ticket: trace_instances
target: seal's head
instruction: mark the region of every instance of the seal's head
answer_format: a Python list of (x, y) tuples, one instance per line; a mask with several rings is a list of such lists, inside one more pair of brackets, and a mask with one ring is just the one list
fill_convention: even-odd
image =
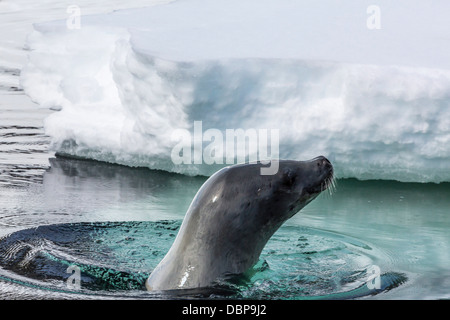
[(333, 167), (326, 157), (322, 156), (309, 161), (280, 161), (278, 173), (272, 179), (268, 176), (269, 185), (274, 182), (276, 187), (272, 189), (273, 193), (273, 200), (277, 199), (285, 205), (279, 207), (281, 211), (288, 215), (283, 217), (287, 219), (291, 217), (307, 204), (315, 198), (323, 191), (333, 184)]
[(260, 162), (230, 166), (219, 171), (209, 178), (202, 186), (191, 203), (178, 234), (173, 245), (165, 257), (150, 276), (146, 284), (148, 289), (155, 290), (202, 287), (208, 286), (221, 277), (228, 274), (240, 274), (256, 263), (263, 248), (272, 235), (282, 224), (305, 206), (330, 185), (333, 180), (333, 166), (324, 156), (308, 161), (279, 160), (277, 173), (270, 175), (261, 175), (261, 169), (265, 166)]
[(333, 180), (333, 166), (324, 156), (307, 161), (279, 160), (277, 173), (270, 175), (260, 175), (261, 169), (264, 165), (260, 163), (246, 164), (231, 166), (220, 171), (207, 182), (205, 190), (200, 190), (198, 196), (204, 201), (210, 199), (209, 203), (211, 207), (208, 211), (217, 215), (221, 210), (228, 215), (231, 220), (235, 220), (234, 226), (242, 225), (257, 232), (267, 228), (270, 235), (278, 229), (281, 224), (294, 215), (331, 185)]

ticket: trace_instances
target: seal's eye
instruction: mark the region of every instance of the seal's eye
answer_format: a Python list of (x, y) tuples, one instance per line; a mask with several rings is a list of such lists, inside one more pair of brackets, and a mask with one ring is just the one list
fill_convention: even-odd
[(290, 169), (286, 169), (283, 171), (282, 184), (287, 187), (291, 187), (295, 182), (296, 178), (296, 174), (291, 170)]

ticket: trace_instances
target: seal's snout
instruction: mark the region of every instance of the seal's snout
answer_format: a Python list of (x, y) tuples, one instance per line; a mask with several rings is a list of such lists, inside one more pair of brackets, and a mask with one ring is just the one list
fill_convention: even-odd
[(313, 192), (321, 192), (325, 190), (334, 185), (334, 172), (333, 167), (331, 163), (325, 156), (320, 156), (312, 160), (314, 161), (312, 163), (316, 168), (315, 172), (318, 174), (316, 182), (310, 191)]

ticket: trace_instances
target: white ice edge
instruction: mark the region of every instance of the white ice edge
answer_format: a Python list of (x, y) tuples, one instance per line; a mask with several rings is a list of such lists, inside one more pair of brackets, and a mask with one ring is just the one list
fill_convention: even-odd
[(55, 149), (74, 155), (133, 166), (142, 166), (187, 174), (211, 174), (219, 167), (205, 164), (175, 165), (169, 155), (176, 143), (171, 134), (179, 128), (191, 130), (195, 120), (202, 120), (204, 129), (280, 129), (280, 157), (303, 160), (324, 154), (333, 162), (338, 176), (362, 179), (393, 179), (401, 181), (430, 182), (450, 181), (450, 60), (450, 29), (445, 15), (450, 4), (439, 0), (430, 5), (408, 0), (407, 10), (396, 2), (378, 1), (381, 12), (381, 30), (369, 30), (366, 25), (368, 1), (333, 2), (287, 1), (186, 0), (149, 8), (119, 11), (109, 14), (82, 17), (80, 29), (69, 30), (64, 20), (38, 24), (28, 39), (29, 61), (21, 75), (22, 85), (30, 97), (44, 107), (62, 108), (46, 119), (45, 128)]

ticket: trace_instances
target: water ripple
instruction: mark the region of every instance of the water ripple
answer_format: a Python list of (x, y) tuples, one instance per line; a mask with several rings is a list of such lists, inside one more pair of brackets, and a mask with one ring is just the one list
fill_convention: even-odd
[[(407, 281), (407, 277), (403, 274), (390, 271), (375, 273), (371, 271), (378, 259), (384, 259), (383, 253), (372, 246), (357, 239), (313, 228), (282, 227), (269, 242), (263, 251), (260, 261), (243, 275), (228, 277), (218, 282), (215, 287), (196, 290), (178, 290), (174, 292), (150, 293), (144, 289), (145, 279), (171, 246), (181, 222), (177, 220), (152, 222), (108, 222), (47, 225), (18, 231), (0, 238), (0, 288), (8, 288), (8, 294), (24, 299), (30, 295), (44, 299), (41, 291), (50, 291), (59, 298), (86, 296), (98, 298), (180, 298), (222, 298), (226, 297), (260, 299), (348, 299), (374, 295), (391, 290)], [(80, 287), (74, 289), (69, 284), (74, 267), (80, 272)], [(27, 287), (25, 295), (23, 287)]]

